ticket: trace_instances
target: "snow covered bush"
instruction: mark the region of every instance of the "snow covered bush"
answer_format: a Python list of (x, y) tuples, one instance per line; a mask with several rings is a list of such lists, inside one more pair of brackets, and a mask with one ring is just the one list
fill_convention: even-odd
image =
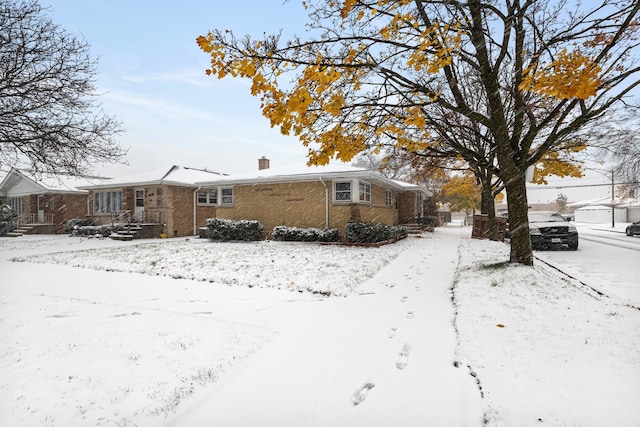
[(5, 221), (0, 221), (0, 236), (2, 236), (6, 234), (9, 230), (9, 223)]
[(262, 239), (263, 225), (257, 221), (253, 220), (242, 220), (238, 221), (218, 218), (210, 218), (206, 220), (207, 231), (207, 236), (210, 240), (219, 241), (254, 241)]
[(8, 222), (11, 221), (17, 217), (17, 215), (9, 205), (3, 204), (1, 205), (0, 206), (0, 221), (4, 222)]
[(439, 218), (436, 216), (423, 216), (425, 217), (421, 218), (420, 223), (421, 224), (428, 227), (438, 227), (440, 224)]
[(17, 216), (13, 209), (8, 205), (0, 205), (0, 236), (4, 235), (11, 230), (12, 225), (14, 220)]
[(85, 218), (73, 218), (75, 219), (70, 219), (66, 221), (65, 226), (65, 230), (68, 234), (69, 233), (73, 232), (74, 228), (79, 227), (88, 226), (92, 226), (96, 223), (91, 219)]
[(274, 240), (283, 241), (296, 241), (313, 242), (317, 241), (324, 242), (334, 242), (339, 241), (340, 237), (338, 229), (330, 229), (324, 230), (317, 228), (302, 228), (282, 226), (275, 226), (272, 232), (272, 236)]
[(407, 236), (407, 232), (406, 228), (398, 226), (390, 226), (385, 224), (377, 223), (350, 222), (345, 225), (345, 238), (347, 242), (354, 243), (374, 243), (392, 240), (402, 238)]
[(94, 235), (109, 236), (113, 232), (117, 231), (120, 227), (116, 226), (116, 228), (109, 224), (105, 225), (94, 225), (78, 226), (71, 230), (71, 235), (74, 236), (96, 236)]

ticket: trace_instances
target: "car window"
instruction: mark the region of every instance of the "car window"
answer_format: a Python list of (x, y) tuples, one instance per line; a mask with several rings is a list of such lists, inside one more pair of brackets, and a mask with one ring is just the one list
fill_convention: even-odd
[(567, 222), (560, 214), (552, 213), (537, 213), (529, 212), (529, 222)]

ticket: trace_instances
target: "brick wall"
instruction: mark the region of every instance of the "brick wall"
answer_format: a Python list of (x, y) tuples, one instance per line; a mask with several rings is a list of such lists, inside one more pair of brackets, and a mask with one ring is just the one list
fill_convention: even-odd
[[(217, 217), (236, 220), (256, 220), (263, 224), (266, 231), (271, 231), (275, 226), (282, 225), (305, 228), (312, 227), (323, 228), (325, 224), (325, 188), (323, 184), (319, 182), (280, 183), (234, 186), (234, 207), (218, 207), (215, 213)], [(328, 188), (329, 206), (329, 228), (344, 229), (345, 224), (351, 220), (358, 220), (372, 222), (380, 222), (392, 225), (396, 223), (396, 213), (393, 207), (386, 206), (385, 202), (386, 192), (384, 188), (372, 184), (372, 199), (371, 204), (356, 204), (352, 203), (340, 204), (333, 203), (332, 188), (332, 182), (325, 182)]]
[(167, 210), (167, 217), (165, 221), (168, 236), (172, 237), (193, 235), (193, 205), (195, 188), (189, 187), (183, 187), (167, 186), (167, 192), (168, 198), (166, 206)]
[(270, 231), (274, 226), (283, 225), (295, 227), (314, 227), (323, 228), (325, 221), (325, 189), (321, 182), (306, 182), (302, 183), (280, 183), (253, 185), (234, 186), (234, 207), (219, 206), (216, 211), (216, 217), (237, 220), (256, 220), (263, 224), (266, 231)]
[(398, 223), (403, 224), (415, 222), (417, 213), (416, 210), (416, 193), (401, 193), (397, 195), (398, 215)]

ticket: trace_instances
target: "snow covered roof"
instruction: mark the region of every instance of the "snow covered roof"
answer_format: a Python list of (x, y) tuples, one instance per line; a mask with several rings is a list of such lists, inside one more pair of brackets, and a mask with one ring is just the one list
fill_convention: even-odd
[(575, 202), (569, 203), (568, 202), (567, 207), (579, 208), (587, 206), (596, 205), (597, 205), (603, 202), (608, 201), (611, 199), (609, 198), (594, 198), (596, 199), (591, 199)]
[(108, 188), (141, 185), (148, 185), (167, 184), (181, 186), (195, 186), (196, 182), (205, 180), (214, 179), (225, 176), (225, 174), (204, 169), (198, 169), (174, 165), (168, 168), (161, 168), (112, 179), (96, 185), (92, 185), (81, 187), (85, 189)]
[(406, 191), (422, 191), (431, 196), (429, 191), (418, 185), (401, 181), (390, 179), (381, 174), (364, 168), (356, 167), (336, 163), (323, 166), (314, 166), (298, 165), (258, 170), (246, 173), (217, 177), (212, 179), (195, 183), (204, 187), (210, 186), (252, 184), (286, 182), (301, 182), (357, 178), (375, 182), (385, 187)]
[(19, 197), (32, 194), (63, 193), (79, 193), (83, 194), (88, 192), (80, 188), (89, 185), (94, 185), (103, 182), (106, 178), (68, 176), (64, 175), (36, 175), (28, 171), (13, 169), (4, 177), (0, 183), (0, 195), (9, 195), (13, 197)]

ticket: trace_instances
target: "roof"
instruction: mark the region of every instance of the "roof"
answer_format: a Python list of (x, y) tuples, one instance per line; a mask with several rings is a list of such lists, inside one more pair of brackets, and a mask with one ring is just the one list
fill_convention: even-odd
[(226, 176), (223, 173), (212, 171), (174, 165), (170, 167), (161, 168), (112, 179), (99, 184), (86, 186), (81, 188), (88, 189), (107, 188), (133, 186), (140, 185), (155, 185), (164, 184), (180, 186), (196, 186), (195, 182), (212, 179)]
[(293, 182), (307, 182), (311, 181), (345, 179), (357, 178), (374, 182), (384, 187), (405, 191), (421, 191), (428, 195), (432, 195), (428, 190), (418, 185), (388, 178), (379, 173), (363, 168), (334, 163), (324, 166), (290, 166), (258, 170), (246, 173), (218, 177), (214, 179), (197, 182), (199, 186), (208, 187), (231, 185), (248, 185), (266, 183)]
[(77, 193), (84, 194), (88, 192), (79, 188), (87, 185), (91, 185), (102, 182), (105, 178), (89, 177), (81, 177), (65, 175), (54, 175), (46, 174), (36, 175), (29, 171), (13, 169), (0, 181), (0, 195), (9, 195), (17, 197), (33, 194), (64, 193)]
[(596, 205), (611, 199), (606, 197), (604, 198), (600, 197), (602, 198), (597, 198), (580, 201), (576, 202), (569, 203), (565, 206), (570, 207), (579, 208), (592, 205)]

